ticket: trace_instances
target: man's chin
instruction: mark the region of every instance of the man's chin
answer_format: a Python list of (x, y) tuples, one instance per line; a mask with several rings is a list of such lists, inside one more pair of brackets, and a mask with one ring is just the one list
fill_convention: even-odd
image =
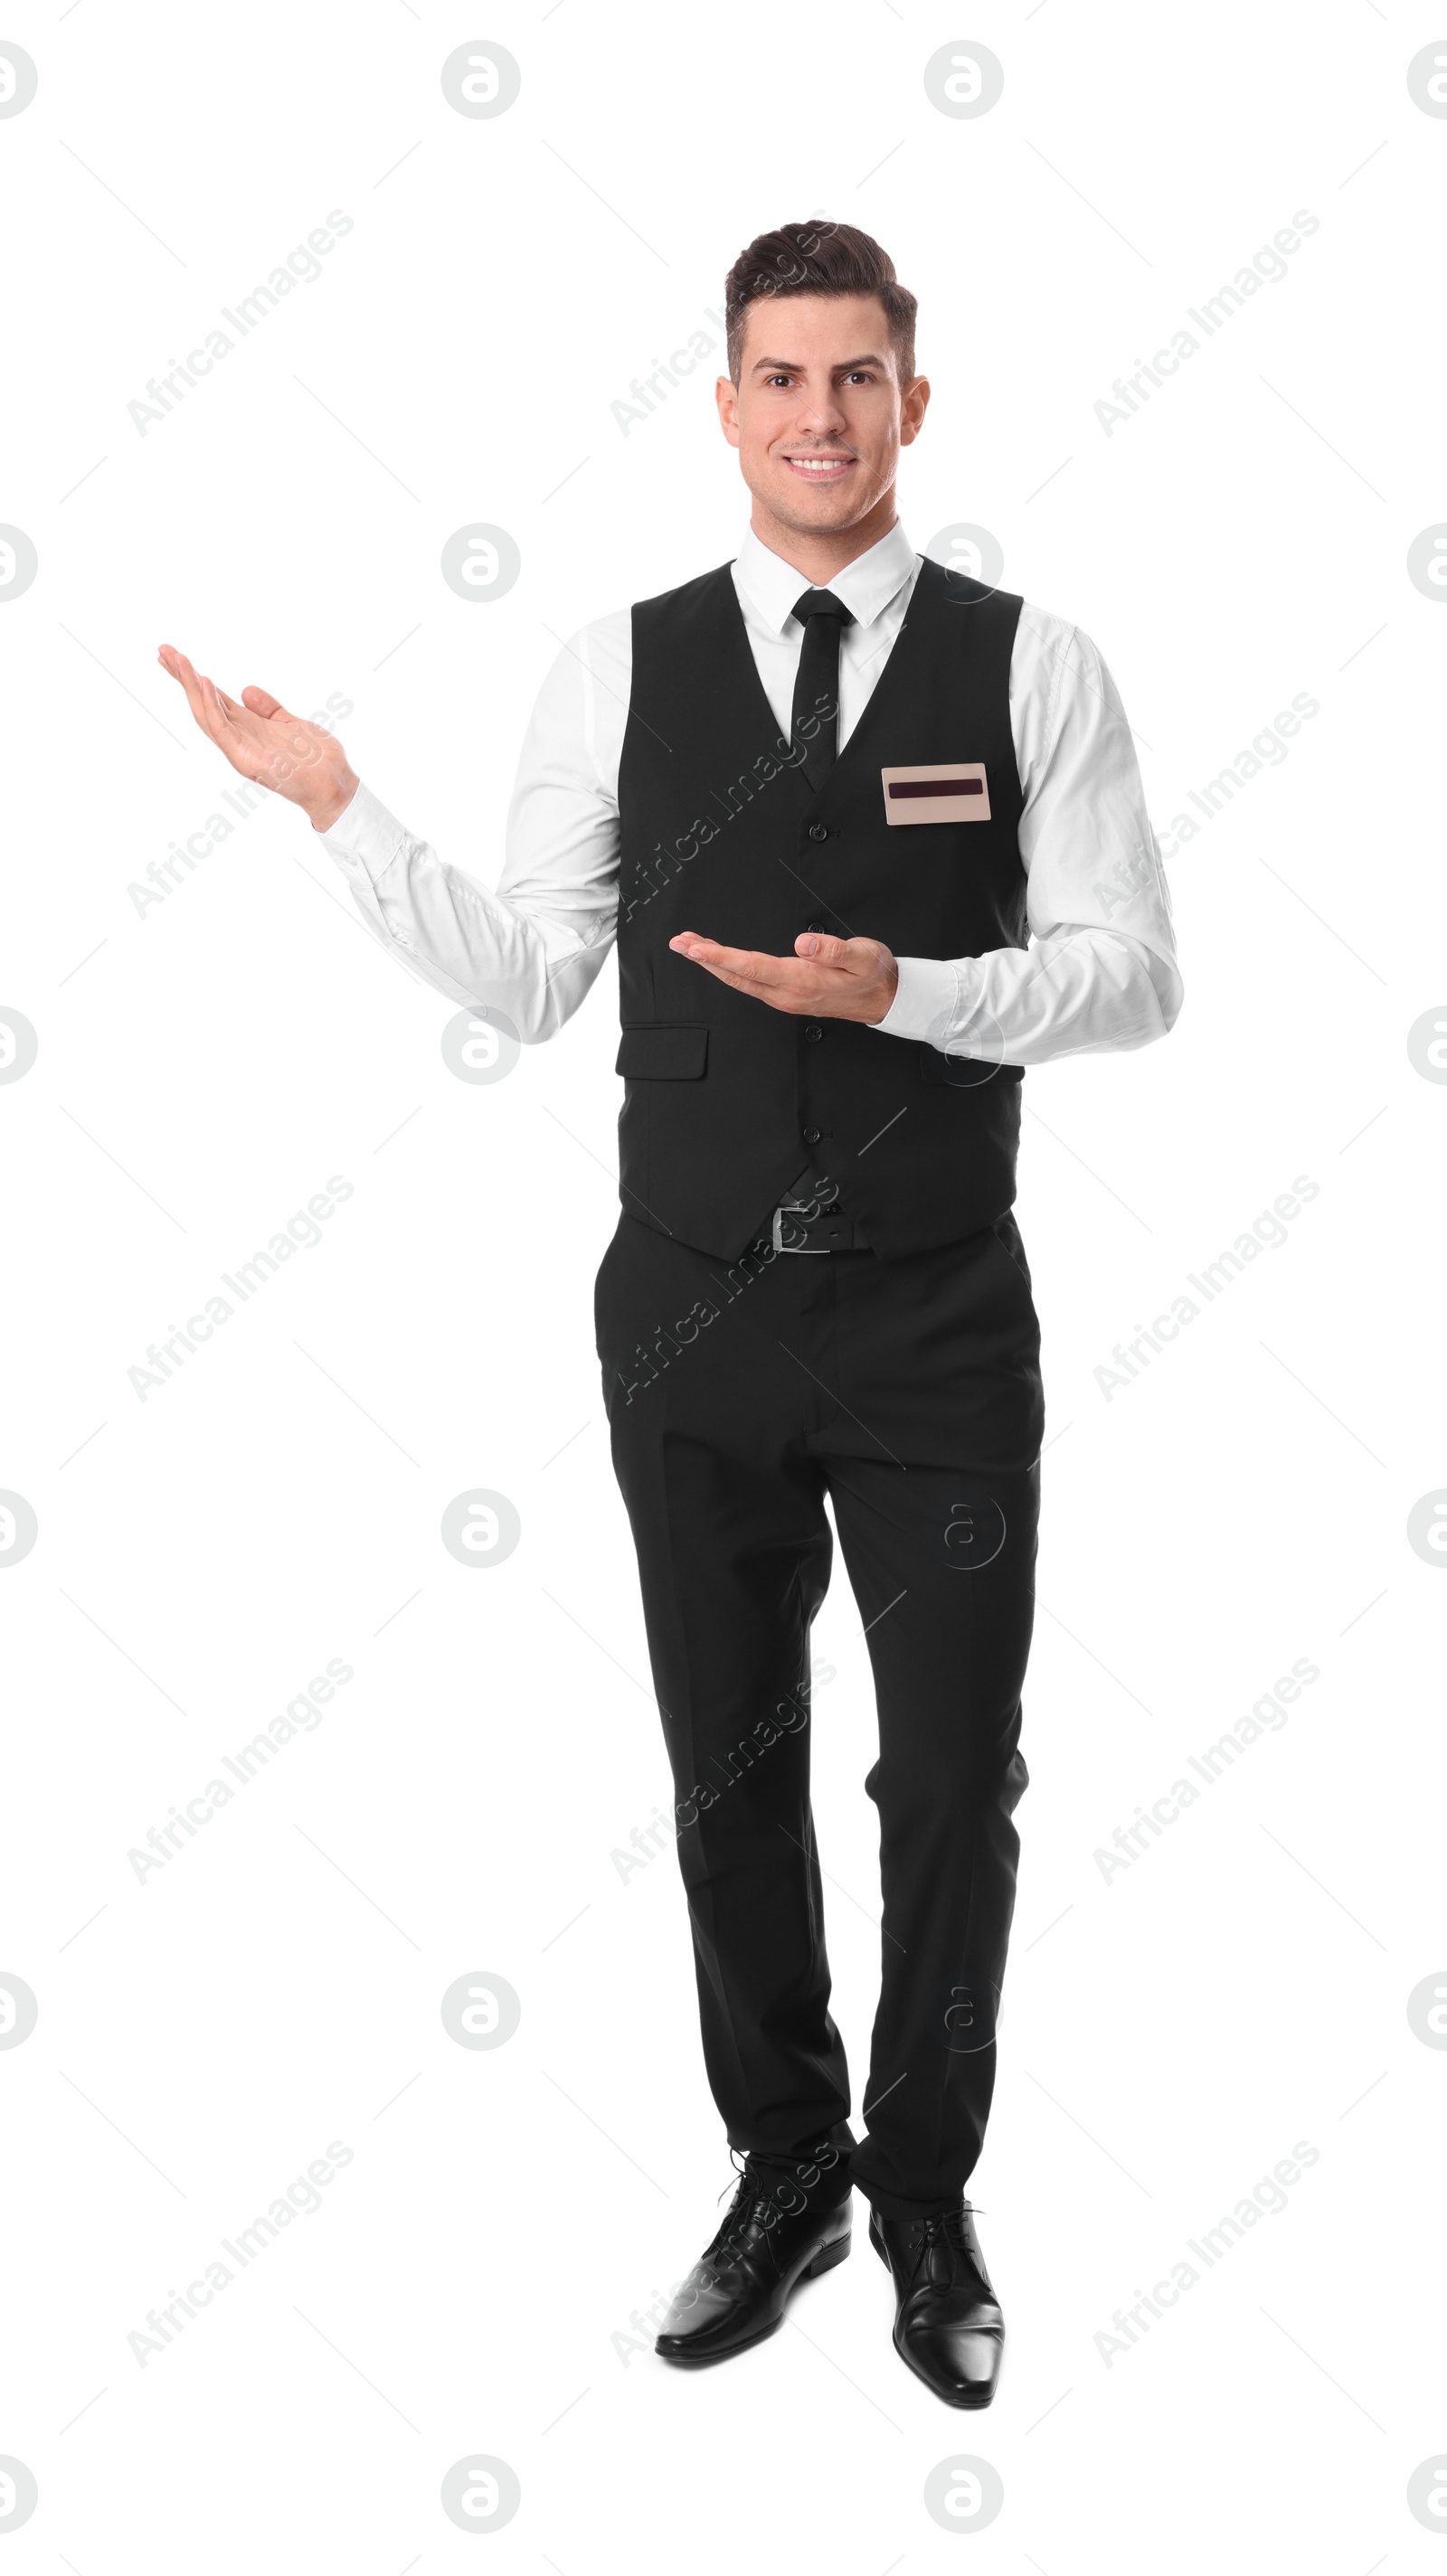
[(807, 536), (844, 533), (867, 518), (878, 500), (878, 492), (850, 480), (812, 492), (790, 478), (781, 489), (771, 486), (762, 497), (774, 518), (793, 532)]

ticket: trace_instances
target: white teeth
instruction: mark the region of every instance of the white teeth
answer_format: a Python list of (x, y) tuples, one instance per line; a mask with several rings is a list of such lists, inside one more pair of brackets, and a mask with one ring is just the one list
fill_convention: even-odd
[(787, 461), (810, 472), (833, 471), (850, 461), (842, 458), (822, 458), (794, 457)]

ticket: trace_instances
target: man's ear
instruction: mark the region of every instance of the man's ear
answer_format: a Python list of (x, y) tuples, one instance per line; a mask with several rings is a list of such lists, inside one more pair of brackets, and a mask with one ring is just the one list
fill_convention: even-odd
[(716, 380), (715, 393), (721, 426), (727, 442), (736, 449), (740, 443), (740, 433), (737, 414), (738, 390), (727, 376), (721, 376)]
[(911, 445), (920, 432), (932, 390), (927, 378), (916, 376), (904, 390), (902, 395), (900, 440), (901, 446)]

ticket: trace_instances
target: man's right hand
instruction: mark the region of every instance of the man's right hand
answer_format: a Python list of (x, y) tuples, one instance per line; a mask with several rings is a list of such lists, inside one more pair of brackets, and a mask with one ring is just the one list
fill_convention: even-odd
[(167, 644), (158, 648), (160, 665), (183, 687), (195, 721), (242, 776), (277, 793), (303, 808), (317, 831), (325, 831), (341, 817), (359, 783), (336, 736), (287, 710), (268, 692), (253, 685), (243, 690), (240, 704), (218, 689), (213, 680), (197, 674), (189, 659)]

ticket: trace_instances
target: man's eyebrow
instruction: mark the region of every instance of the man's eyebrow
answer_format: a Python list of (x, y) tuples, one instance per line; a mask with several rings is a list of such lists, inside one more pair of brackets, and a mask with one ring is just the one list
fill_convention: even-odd
[[(763, 371), (806, 372), (803, 362), (765, 356), (755, 362), (752, 373)], [(846, 373), (867, 365), (881, 367), (886, 362), (879, 353), (871, 352), (839, 362), (830, 372), (834, 374)]]

